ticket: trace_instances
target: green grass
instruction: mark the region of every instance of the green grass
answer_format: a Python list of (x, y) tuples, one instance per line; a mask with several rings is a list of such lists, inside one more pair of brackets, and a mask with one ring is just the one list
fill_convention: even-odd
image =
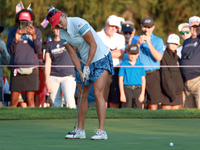
[[(0, 108), (0, 120), (24, 120), (45, 119), (72, 119), (76, 118), (77, 110), (78, 109), (58, 108), (25, 108), (27, 109), (20, 108), (16, 108), (2, 107), (4, 108)], [(143, 119), (185, 119), (200, 118), (200, 110), (198, 109), (191, 109), (171, 110), (155, 110), (157, 111), (145, 110), (125, 109), (107, 109), (106, 116), (106, 118), (118, 119), (121, 118), (126, 119), (124, 118), (129, 118), (136, 119), (134, 118)], [(96, 108), (89, 108), (87, 113), (86, 118), (97, 118)]]
[[(89, 139), (94, 134), (92, 129), (96, 129), (98, 125), (98, 119), (86, 119), (85, 127), (87, 138), (83, 140), (76, 140), (64, 139), (66, 133), (72, 130), (74, 125), (75, 119), (53, 119), (51, 120), (4, 120), (0, 121), (0, 150), (70, 150), (106, 150), (110, 149), (119, 150), (146, 150), (144, 149), (153, 150), (195, 150), (199, 148), (200, 132), (199, 128), (200, 120), (198, 119), (107, 119), (105, 125), (105, 129), (108, 135), (108, 140), (104, 141), (93, 141)], [(173, 147), (168, 146), (170, 142), (174, 143)]]
[[(179, 150), (195, 150), (199, 148), (200, 134), (200, 109), (163, 110), (158, 110), (154, 111), (146, 110), (122, 109), (107, 109), (105, 126), (108, 136), (108, 140), (104, 141), (93, 141), (89, 138), (94, 135), (93, 129), (98, 128), (98, 121), (95, 107), (88, 109), (85, 122), (85, 127), (87, 138), (83, 140), (68, 140), (64, 139), (65, 136), (69, 131), (73, 130), (77, 111), (76, 109), (58, 108), (29, 108), (25, 109), (21, 108), (0, 108), (0, 150), (75, 150), (133, 150)], [(170, 142), (174, 143), (173, 147), (168, 146)]]

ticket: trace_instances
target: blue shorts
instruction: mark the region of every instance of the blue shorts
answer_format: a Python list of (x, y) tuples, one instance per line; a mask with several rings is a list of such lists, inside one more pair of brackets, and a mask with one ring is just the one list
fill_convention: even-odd
[[(104, 71), (104, 70), (108, 70), (110, 75), (114, 75), (114, 71), (112, 57), (110, 52), (109, 51), (108, 55), (101, 59), (95, 62), (90, 64), (90, 71), (89, 78), (85, 84), (85, 85), (89, 85), (95, 82), (101, 75)], [(75, 71), (76, 79), (75, 79), (77, 83), (82, 84), (82, 82), (79, 74), (77, 70), (75, 68)], [(81, 61), (81, 64), (82, 72), (85, 65)]]

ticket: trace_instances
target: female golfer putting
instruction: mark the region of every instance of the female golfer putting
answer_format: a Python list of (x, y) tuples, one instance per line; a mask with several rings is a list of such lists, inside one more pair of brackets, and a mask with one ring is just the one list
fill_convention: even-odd
[[(75, 139), (79, 138), (82, 139), (86, 138), (84, 127), (85, 116), (87, 112), (88, 106), (87, 97), (93, 82), (93, 89), (96, 102), (97, 111), (99, 123), (99, 127), (96, 131), (95, 135), (90, 138), (93, 140), (105, 140), (108, 138), (106, 132), (104, 131), (104, 127), (106, 112), (106, 108), (105, 101), (103, 95), (105, 84), (107, 80), (108, 74), (114, 74), (114, 72), (111, 54), (109, 50), (104, 44), (94, 30), (87, 21), (78, 17), (66, 17), (64, 13), (54, 8), (54, 9), (49, 10), (47, 17), (53, 29), (56, 26), (60, 28), (60, 37), (62, 42), (65, 46), (69, 53), (76, 68), (76, 80), (78, 84), (78, 97), (80, 97), (82, 83), (86, 78), (85, 86), (83, 91), (82, 98), (79, 110), (78, 119), (78, 128), (74, 131), (75, 135), (71, 134), (66, 135), (65, 139)], [(77, 47), (81, 57), (82, 61), (81, 63), (75, 51), (72, 46)]]

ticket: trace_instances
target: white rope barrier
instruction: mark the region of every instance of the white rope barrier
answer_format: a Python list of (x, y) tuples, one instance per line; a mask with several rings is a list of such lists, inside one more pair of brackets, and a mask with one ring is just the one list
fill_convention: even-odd
[[(150, 67), (154, 67), (158, 68), (158, 67), (162, 68), (160, 67), (165, 68), (185, 68), (183, 67), (188, 68), (196, 68), (200, 67), (200, 65), (162, 65), (158, 66), (114, 66), (117, 67), (134, 67), (138, 68), (145, 67), (143, 68)], [(0, 67), (25, 67), (23, 68), (28, 67), (46, 67), (46, 65), (0, 65)], [(68, 68), (72, 67), (76, 67), (73, 65), (51, 65), (51, 67), (70, 67)]]

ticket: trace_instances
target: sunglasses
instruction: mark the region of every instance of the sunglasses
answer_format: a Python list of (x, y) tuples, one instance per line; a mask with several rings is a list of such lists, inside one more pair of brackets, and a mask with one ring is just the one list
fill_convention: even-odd
[(126, 31), (122, 33), (127, 34), (129, 34), (127, 33), (132, 34), (132, 32), (131, 32)]
[(190, 32), (190, 30), (186, 30), (188, 31), (181, 31), (180, 34), (183, 35), (186, 33), (187, 34), (191, 33)]

